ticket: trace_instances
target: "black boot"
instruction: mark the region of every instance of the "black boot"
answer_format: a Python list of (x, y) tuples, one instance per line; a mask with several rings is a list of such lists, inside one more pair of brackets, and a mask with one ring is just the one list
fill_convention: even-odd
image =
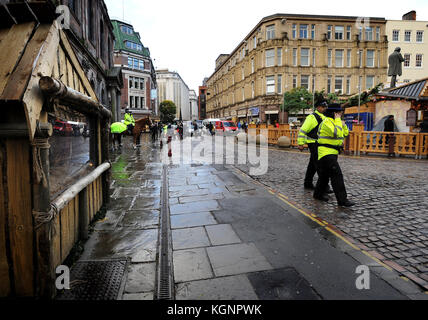
[(351, 207), (355, 205), (355, 202), (353, 202), (347, 199), (348, 200), (346, 200), (343, 202), (339, 202), (338, 205), (342, 207)]

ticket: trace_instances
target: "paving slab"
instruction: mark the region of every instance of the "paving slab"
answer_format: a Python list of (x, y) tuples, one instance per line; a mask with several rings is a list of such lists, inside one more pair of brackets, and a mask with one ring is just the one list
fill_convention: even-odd
[(199, 213), (183, 214), (171, 216), (171, 228), (173, 229), (184, 228), (188, 228), (202, 226), (218, 224), (217, 223), (213, 216), (210, 212), (203, 212)]
[(182, 214), (197, 212), (206, 212), (216, 210), (220, 210), (221, 208), (219, 204), (216, 200), (211, 200), (207, 201), (201, 201), (193, 203), (179, 204), (170, 206), (170, 211), (171, 215), (175, 215)]
[(255, 246), (255, 245), (251, 243), (249, 244), (237, 244), (224, 246), (212, 247), (207, 248), (207, 252), (211, 262), (214, 273), (217, 277), (221, 276), (234, 275), (258, 271), (270, 270), (272, 267)]
[(206, 251), (202, 248), (198, 249), (194, 249), (186, 250), (174, 251), (173, 255), (174, 273), (175, 284), (176, 283), (191, 281), (195, 280), (208, 279), (213, 277), (213, 275)]
[(135, 229), (140, 229), (157, 228), (159, 225), (159, 220), (160, 212), (157, 210), (131, 210), (126, 212), (118, 226), (123, 227)]
[(138, 264), (131, 264), (129, 267), (128, 276), (125, 287), (125, 293), (139, 293), (148, 292), (152, 293), (155, 289), (156, 269), (156, 263), (140, 263)]
[(158, 197), (137, 197), (134, 202), (131, 208), (131, 210), (159, 210), (160, 208), (160, 198)]
[(224, 195), (222, 193), (218, 193), (216, 194), (211, 194), (200, 196), (195, 196), (179, 197), (179, 203), (183, 204), (187, 203), (191, 203), (204, 201), (211, 200), (219, 200), (224, 199)]
[(117, 210), (108, 210), (104, 219), (99, 221), (95, 224), (94, 229), (96, 231), (111, 231), (115, 229), (123, 215), (123, 211)]
[(209, 238), (213, 246), (218, 246), (223, 245), (240, 243), (241, 241), (237, 235), (236, 234), (231, 225), (227, 225), (224, 224), (220, 225), (205, 226)]
[(141, 301), (150, 300), (154, 300), (154, 293), (150, 292), (146, 293), (136, 293), (124, 294), (122, 300), (135, 301)]
[(217, 278), (207, 280), (203, 280), (181, 283), (176, 286), (176, 300), (211, 300), (215, 301), (228, 300), (259, 300), (248, 278), (244, 275), (236, 275), (238, 276), (233, 276)]
[(198, 228), (193, 228), (172, 230), (173, 250), (188, 249), (204, 247), (210, 246), (210, 242), (206, 233), (205, 229), (202, 227), (196, 227)]

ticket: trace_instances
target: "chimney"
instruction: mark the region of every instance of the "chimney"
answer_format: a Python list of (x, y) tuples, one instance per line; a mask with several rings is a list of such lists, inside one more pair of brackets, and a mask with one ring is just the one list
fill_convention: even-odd
[(407, 13), (404, 16), (403, 14), (402, 20), (416, 20), (416, 11), (412, 10), (414, 11), (411, 11)]

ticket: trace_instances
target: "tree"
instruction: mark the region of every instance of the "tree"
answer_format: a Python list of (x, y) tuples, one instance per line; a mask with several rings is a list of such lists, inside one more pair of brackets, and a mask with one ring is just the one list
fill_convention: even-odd
[(169, 123), (173, 122), (176, 116), (176, 106), (173, 101), (168, 100), (164, 100), (160, 105), (161, 121), (164, 123)]
[(282, 111), (284, 111), (288, 114), (293, 114), (298, 112), (301, 110), (306, 109), (310, 106), (312, 106), (313, 95), (305, 88), (299, 87), (301, 88), (294, 88), (284, 94), (284, 98), (283, 103), (281, 107)]

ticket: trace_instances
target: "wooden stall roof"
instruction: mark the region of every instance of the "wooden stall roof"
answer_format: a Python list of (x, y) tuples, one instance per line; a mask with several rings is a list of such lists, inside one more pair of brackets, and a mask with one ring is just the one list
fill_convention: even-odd
[[(29, 3), (9, 4), (6, 11), (4, 5), (0, 11), (0, 21), (12, 21), (17, 22), (17, 17), (22, 17), (20, 23), (15, 23), (8, 25), (0, 24), (0, 106), (3, 112), (3, 121), (11, 123), (26, 124), (29, 130), (30, 141), (34, 140), (37, 122), (40, 118), (45, 104), (45, 99), (39, 88), (39, 81), (42, 76), (49, 76), (59, 79), (67, 85), (97, 101), (97, 97), (78, 60), (65, 34), (54, 19), (46, 13), (50, 8), (49, 0), (45, 2), (38, 2), (36, 9), (32, 10)], [(13, 16), (12, 12), (17, 12), (17, 16)], [(28, 13), (23, 15), (22, 10)], [(40, 17), (36, 14), (40, 11)]]
[(385, 91), (378, 93), (377, 96), (382, 96), (390, 98), (398, 98), (414, 100), (423, 101), (428, 101), (428, 77), (394, 88), (391, 88)]

